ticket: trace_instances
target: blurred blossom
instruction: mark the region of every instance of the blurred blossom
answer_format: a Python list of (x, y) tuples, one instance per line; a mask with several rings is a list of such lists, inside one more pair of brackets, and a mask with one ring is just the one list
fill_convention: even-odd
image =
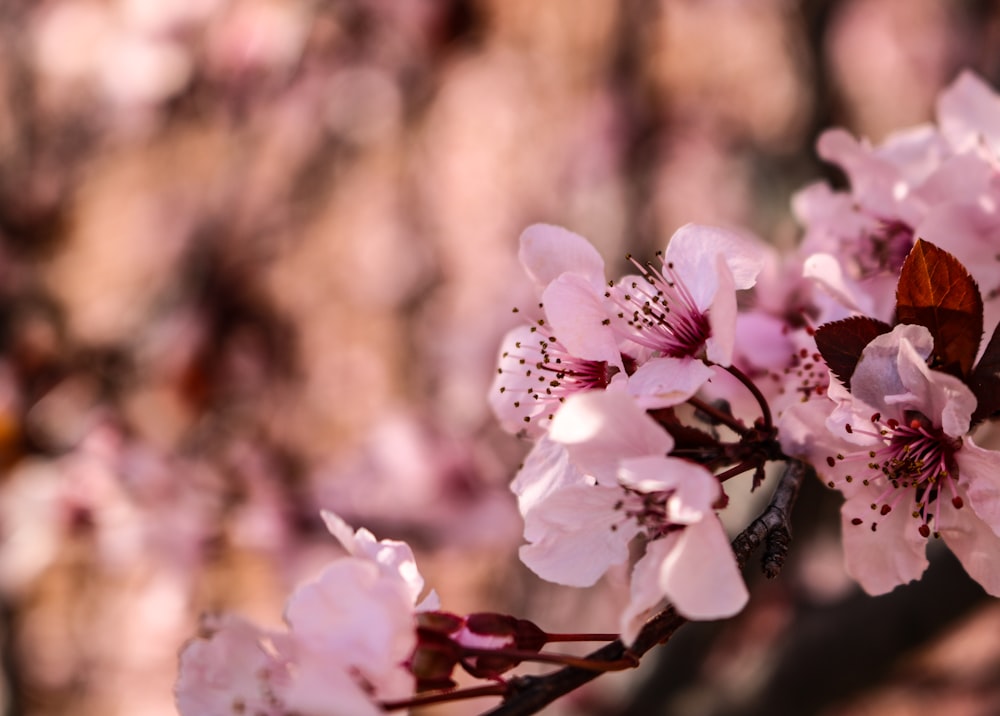
[(745, 159), (733, 152), (720, 149), (719, 142), (708, 132), (698, 126), (694, 125), (677, 129), (665, 138), (656, 167), (654, 201), (647, 210), (653, 214), (649, 218), (654, 225), (676, 227), (692, 221), (701, 223), (737, 226), (747, 224), (752, 208), (750, 192), (750, 170)]
[(224, 0), (175, 0), (169, 3), (162, 3), (149, 0), (115, 0), (114, 4), (127, 23), (132, 26), (153, 34), (169, 35), (182, 33), (186, 30), (196, 27), (216, 14), (226, 4)]
[[(32, 716), (171, 714), (177, 650), (203, 612), (233, 607), (264, 623), (277, 624), (286, 592), (331, 555), (316, 509), (332, 507), (354, 521), (414, 537), (449, 604), (467, 610), (524, 608), (553, 630), (610, 629), (627, 594), (627, 569), (614, 570), (595, 596), (540, 586), (511, 564), (522, 526), (506, 486), (527, 446), (501, 435), (485, 400), (501, 335), (518, 321), (510, 308), (538, 302), (516, 259), (518, 234), (534, 222), (558, 223), (590, 237), (609, 264), (631, 251), (659, 250), (676, 227), (691, 221), (759, 226), (762, 212), (777, 210), (788, 226), (787, 195), (759, 177), (759, 167), (777, 155), (812, 170), (811, 113), (832, 103), (816, 91), (835, 83), (834, 111), (872, 138), (927, 115), (934, 92), (950, 77), (964, 42), (950, 6), (930, 1), (844, 0), (830, 9), (831, 26), (811, 49), (801, 6), (788, 0), (601, 3), (583, 10), (575, 0), (366, 0), (315, 4), (296, 0), (53, 0), (15, 4), (0, 19), (0, 585), (10, 646), (10, 701)], [(834, 601), (844, 587), (828, 544), (817, 543), (797, 578), (811, 599)], [(574, 713), (597, 704), (610, 683), (566, 700)], [(757, 296), (777, 312), (795, 289), (783, 285)], [(833, 77), (809, 60), (826, 51)]]
[(65, 83), (67, 88), (97, 91), (113, 104), (128, 107), (159, 102), (179, 91), (186, 84), (191, 69), (189, 59), (184, 49), (170, 39), (129, 24), (129, 18), (115, 11), (114, 6), (87, 0), (68, 0), (50, 6), (46, 12), (39, 13), (35, 39), (35, 51), (40, 69), (57, 83)]
[(827, 46), (837, 91), (843, 95), (846, 104), (844, 121), (854, 132), (878, 142), (891, 130), (929, 119), (935, 96), (951, 77), (955, 70), (963, 40), (955, 29), (955, 7), (933, 0), (848, 0), (835, 11)]
[(356, 67), (338, 71), (331, 79), (327, 89), (329, 99), (326, 110), (326, 124), (333, 133), (358, 144), (366, 144), (392, 137), (398, 130), (402, 112), (402, 104), (399, 89), (391, 77), (386, 73), (373, 68)]
[(332, 509), (353, 523), (377, 526), (386, 525), (420, 534), (445, 544), (510, 548), (518, 542), (520, 533), (516, 508), (508, 493), (505, 474), (497, 462), (488, 460), (485, 451), (473, 449), (474, 435), (443, 435), (428, 417), (397, 410), (372, 427), (367, 441), (348, 457), (327, 466), (315, 487), (315, 500), (318, 505)]
[(722, 136), (746, 137), (763, 146), (791, 148), (800, 142), (805, 120), (810, 109), (805, 91), (809, 70), (802, 40), (795, 35), (795, 4), (784, 0), (763, 0), (749, 3), (736, 0), (710, 0), (703, 2), (661, 2), (654, 35), (653, 79), (669, 103), (668, 111), (682, 120), (713, 123)]
[(300, 56), (308, 31), (308, 12), (305, 4), (284, 2), (277, 0), (241, 0), (232, 4), (211, 23), (207, 33), (206, 63), (209, 70), (222, 75), (236, 76), (256, 70), (272, 70), (287, 71)]
[(820, 535), (806, 543), (802, 544), (796, 559), (795, 577), (800, 586), (811, 599), (820, 604), (831, 604), (856, 591), (856, 584), (847, 573), (844, 567), (843, 549), (838, 535), (828, 533)]

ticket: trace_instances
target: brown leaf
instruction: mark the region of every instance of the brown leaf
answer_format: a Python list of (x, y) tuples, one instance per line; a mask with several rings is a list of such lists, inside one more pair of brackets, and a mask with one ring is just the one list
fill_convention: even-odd
[(877, 336), (890, 332), (891, 328), (888, 324), (873, 318), (862, 316), (857, 316), (825, 324), (819, 327), (814, 334), (818, 350), (833, 373), (846, 387), (850, 388), (850, 380), (865, 347)]
[(977, 284), (962, 264), (952, 255), (928, 242), (918, 239), (903, 264), (897, 289), (896, 320), (898, 324), (917, 324), (927, 327), (934, 339), (934, 347), (930, 362), (931, 367), (950, 373), (964, 380), (970, 375), (983, 333), (983, 303)]

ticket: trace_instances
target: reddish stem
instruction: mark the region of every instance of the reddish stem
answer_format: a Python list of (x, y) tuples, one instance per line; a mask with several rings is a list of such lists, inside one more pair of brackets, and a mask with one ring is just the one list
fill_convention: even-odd
[(462, 647), (462, 656), (501, 656), (524, 661), (531, 661), (569, 666), (596, 672), (618, 671), (636, 667), (639, 662), (635, 656), (627, 652), (621, 658), (614, 660), (596, 660), (568, 655), (539, 652), (528, 650), (500, 648), (496, 649), (469, 647)]
[(761, 409), (764, 426), (767, 430), (773, 429), (773, 420), (770, 409), (767, 401), (754, 382), (740, 370), (734, 366), (730, 365), (724, 369), (739, 380), (751, 393), (759, 405)]
[(381, 702), (380, 706), (386, 711), (391, 711), (430, 705), (447, 702), (489, 696), (505, 696), (508, 692), (509, 688), (506, 683), (501, 682), (485, 686), (424, 693), (405, 700)]
[(562, 634), (546, 633), (547, 643), (568, 642), (587, 642), (594, 641), (599, 642), (608, 641), (612, 641), (618, 638), (618, 634), (614, 633), (570, 633)]
[(725, 425), (741, 436), (745, 436), (750, 433), (750, 429), (732, 415), (723, 411), (696, 397), (692, 396), (686, 401), (698, 410), (708, 415), (721, 424)]
[(724, 482), (729, 479), (737, 476), (749, 470), (754, 469), (760, 464), (758, 461), (752, 460), (747, 460), (723, 472), (716, 475), (716, 477), (720, 482)]

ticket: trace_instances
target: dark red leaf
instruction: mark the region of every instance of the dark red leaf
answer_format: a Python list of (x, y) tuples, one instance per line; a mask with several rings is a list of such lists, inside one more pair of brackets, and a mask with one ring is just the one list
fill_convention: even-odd
[(934, 347), (930, 362), (932, 367), (966, 379), (971, 373), (983, 332), (983, 303), (977, 284), (965, 268), (954, 256), (932, 244), (918, 239), (903, 264), (897, 289), (896, 321), (900, 324), (917, 324), (927, 327), (934, 339)]
[(995, 329), (986, 348), (969, 381), (969, 385), (977, 399), (977, 407), (973, 414), (972, 419), (973, 424), (977, 423), (1000, 410), (1000, 324)]
[(846, 387), (850, 388), (850, 381), (864, 348), (877, 336), (890, 332), (892, 328), (887, 324), (871, 317), (857, 316), (825, 324), (816, 329), (815, 338), (818, 350), (833, 373)]

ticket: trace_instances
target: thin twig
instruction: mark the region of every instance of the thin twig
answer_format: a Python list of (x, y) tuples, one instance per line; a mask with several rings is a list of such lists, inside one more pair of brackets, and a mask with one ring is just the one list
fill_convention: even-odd
[[(789, 537), (791, 512), (803, 481), (813, 468), (799, 461), (789, 461), (765, 511), (734, 539), (732, 546), (738, 563), (742, 569), (754, 551), (767, 541), (769, 536), (780, 532), (783, 536), (785, 549)], [(537, 713), (548, 704), (599, 676), (600, 672), (568, 667), (547, 675), (516, 677), (508, 682), (509, 692), (502, 703), (482, 716), (526, 716)], [(677, 629), (687, 623), (687, 619), (676, 613), (672, 606), (668, 606), (645, 624), (633, 645), (627, 649), (618, 639), (587, 655), (587, 660), (615, 662), (630, 655), (639, 658), (654, 647), (669, 640)], [(770, 577), (776, 575), (784, 555), (769, 554), (773, 545), (768, 544), (768, 553), (764, 555), (765, 571)], [(767, 572), (767, 565), (771, 566), (773, 573)]]
[(721, 424), (725, 425), (738, 434), (742, 436), (748, 435), (752, 430), (749, 428), (732, 415), (726, 412), (695, 396), (690, 396), (687, 401), (691, 405), (697, 410)]
[(754, 382), (735, 366), (728, 366), (724, 369), (738, 380), (749, 390), (761, 408), (763, 424), (768, 430), (772, 429), (774, 425), (772, 416), (768, 402)]

